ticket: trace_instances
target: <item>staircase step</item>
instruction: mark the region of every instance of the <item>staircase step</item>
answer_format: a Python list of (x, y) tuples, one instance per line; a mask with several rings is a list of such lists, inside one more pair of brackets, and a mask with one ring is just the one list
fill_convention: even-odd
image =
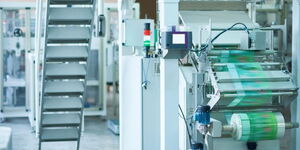
[(84, 106), (83, 99), (86, 86), (85, 83), (85, 78), (87, 74), (87, 62), (91, 44), (91, 40), (93, 33), (93, 24), (96, 0), (49, 0), (47, 6), (49, 9), (46, 18), (47, 23), (45, 27), (46, 31), (44, 41), (46, 45), (44, 52), (45, 58), (43, 61), (44, 67), (41, 69), (44, 69), (42, 89), (42, 99), (40, 120), (41, 127), (39, 139), (39, 149), (42, 149), (42, 142), (77, 141), (78, 147), (80, 142), (82, 119)]
[(76, 24), (74, 25), (83, 24), (91, 24), (92, 18), (93, 20), (93, 15), (92, 8), (50, 8), (49, 13), (49, 24), (52, 25), (71, 24)]
[(77, 97), (72, 97), (68, 98), (44, 98), (44, 104), (43, 111), (46, 112), (64, 111), (79, 111), (81, 110), (83, 106), (82, 105), (81, 99)]
[(80, 137), (79, 138), (79, 133), (78, 128), (58, 128), (52, 129), (48, 128), (46, 129), (42, 129), (41, 137), (41, 141), (47, 142), (56, 141), (77, 141)]
[(57, 127), (74, 126), (79, 126), (80, 124), (80, 115), (77, 113), (66, 113), (64, 114), (43, 114), (42, 122), (42, 126), (45, 127)]
[(46, 57), (47, 61), (53, 62), (56, 61), (86, 61), (88, 56), (88, 47), (84, 46), (48, 46), (46, 52)]
[(45, 86), (44, 92), (45, 96), (75, 96), (82, 95), (84, 91), (84, 83), (81, 81), (47, 81), (44, 86)]
[(50, 43), (88, 43), (91, 37), (91, 32), (89, 27), (48, 27), (48, 33), (47, 42)]
[(45, 73), (47, 79), (84, 79), (86, 75), (86, 66), (83, 64), (74, 63), (70, 64), (64, 64), (60, 63), (58, 64), (46, 64)]
[(65, 5), (80, 4), (90, 4), (88, 5), (93, 4), (93, 0), (50, 0), (50, 4), (53, 5)]

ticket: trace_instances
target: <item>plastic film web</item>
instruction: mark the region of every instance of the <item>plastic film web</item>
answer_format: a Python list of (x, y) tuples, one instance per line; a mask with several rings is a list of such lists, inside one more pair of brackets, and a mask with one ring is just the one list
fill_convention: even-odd
[[(262, 67), (259, 63), (255, 63), (254, 53), (253, 51), (231, 50), (223, 50), (220, 58), (220, 62), (223, 63), (229, 63), (227, 64), (228, 72), (229, 72), (231, 77), (235, 78), (239, 78), (242, 76), (249, 76), (257, 78), (259, 78), (267, 76), (263, 71)], [(232, 102), (228, 105), (229, 107), (240, 106), (260, 106), (271, 103), (272, 96), (256, 96), (260, 94), (259, 93), (258, 91), (244, 91), (244, 86), (250, 83), (248, 82), (250, 81), (244, 82), (246, 81), (234, 81), (234, 86), (237, 91), (238, 96), (234, 98)], [(254, 87), (257, 88), (261, 88), (257, 86), (261, 85), (262, 84), (258, 84)], [(252, 81), (255, 82), (259, 82), (257, 81)], [(265, 91), (268, 92), (272, 92), (270, 91)]]
[(238, 114), (241, 116), (242, 126), (242, 135), (241, 140), (246, 141), (253, 141), (270, 140), (277, 139), (278, 125), (277, 119), (275, 114), (271, 112), (257, 112), (259, 113), (254, 113)]

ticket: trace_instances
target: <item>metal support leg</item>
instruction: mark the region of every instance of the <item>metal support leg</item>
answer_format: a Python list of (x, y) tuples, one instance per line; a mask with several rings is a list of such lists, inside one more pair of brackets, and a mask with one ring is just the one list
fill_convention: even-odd
[[(31, 9), (30, 8), (26, 8), (25, 13), (25, 26), (26, 30), (25, 35), (25, 59), (27, 59), (28, 58), (28, 54), (31, 49), (31, 36), (30, 25), (30, 21), (31, 17), (30, 14)], [(30, 98), (29, 100), (30, 90), (31, 90), (30, 87), (29, 81), (30, 77), (28, 76), (30, 71), (29, 66), (26, 66), (25, 71), (25, 79), (26, 83), (25, 90), (25, 107), (26, 111), (29, 111), (31, 106), (30, 105)], [(30, 116), (31, 114), (30, 112), (28, 116), (30, 121), (31, 126), (33, 126), (33, 124), (32, 118), (35, 116)], [(30, 65), (28, 64), (24, 63), (27, 65)]]
[(80, 148), (80, 137), (77, 142), (77, 150), (81, 149)]
[(4, 52), (3, 45), (3, 22), (2, 24), (3, 20), (3, 10), (4, 9), (0, 8), (0, 113), (3, 112), (3, 102), (4, 100), (3, 91), (4, 93), (3, 88), (4, 81), (3, 66), (3, 50)]
[(36, 119), (36, 137), (38, 137), (40, 133), (40, 117), (41, 113), (40, 94), (41, 89), (40, 82), (40, 57), (41, 43), (42, 29), (43, 15), (43, 11), (45, 2), (42, 0), (38, 0), (36, 3), (36, 10), (35, 15), (36, 13), (35, 32), (35, 48), (34, 46), (35, 52), (35, 81), (34, 85), (35, 89), (34, 88), (35, 93), (34, 97), (35, 101)]
[[(80, 133), (81, 131), (81, 134), (82, 136), (85, 129), (85, 126), (84, 119), (85, 121), (84, 117), (85, 119), (84, 115), (84, 111), (82, 111), (82, 126), (81, 124), (82, 127)], [(83, 107), (83, 109), (84, 109), (84, 108)]]
[(114, 112), (113, 116), (116, 117), (117, 117), (117, 96), (116, 98), (117, 90), (117, 85), (116, 87), (117, 79), (117, 61), (115, 59), (116, 53), (116, 49), (114, 47), (116, 46), (113, 46), (113, 62), (112, 66), (113, 70), (113, 108), (114, 106), (113, 110)]
[(39, 142), (38, 149), (41, 150), (41, 141), (39, 139)]
[[(107, 88), (106, 83), (106, 51), (104, 47), (104, 38), (100, 37), (99, 46), (98, 57), (98, 61), (99, 79), (99, 104), (102, 111), (106, 114), (106, 105), (107, 101), (106, 96), (106, 92)], [(104, 7), (104, 3), (103, 0), (98, 0), (97, 6), (98, 10), (97, 15), (103, 14)]]

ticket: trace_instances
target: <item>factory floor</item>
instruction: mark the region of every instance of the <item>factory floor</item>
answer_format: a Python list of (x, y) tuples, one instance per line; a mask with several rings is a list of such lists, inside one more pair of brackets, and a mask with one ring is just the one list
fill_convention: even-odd
[[(105, 117), (85, 117), (85, 130), (80, 143), (80, 150), (119, 150), (119, 136), (115, 135), (111, 131), (107, 129), (106, 122), (108, 118), (113, 118), (113, 111), (111, 94), (108, 94), (108, 115)], [(4, 123), (0, 123), (0, 126), (4, 126), (11, 127), (13, 131), (12, 142), (13, 140), (13, 150), (38, 150), (38, 138), (35, 137), (35, 133), (32, 131), (29, 123), (28, 118), (16, 118), (12, 119), (6, 119)], [(42, 150), (76, 150), (76, 142), (48, 142), (42, 144)]]
[[(99, 117), (87, 117), (85, 120), (85, 131), (81, 139), (80, 148), (82, 150), (119, 150), (119, 137), (115, 135), (107, 129), (106, 124), (106, 120), (102, 119)], [(11, 127), (13, 131), (13, 135), (12, 139), (13, 143), (13, 150), (38, 150), (38, 138), (35, 137), (35, 133), (31, 131), (31, 127), (30, 127), (28, 119), (24, 118), (17, 119), (9, 119), (5, 121), (5, 123), (0, 124), (0, 126), (4, 126)], [(76, 150), (76, 142), (50, 142), (42, 144), (42, 150)]]
[[(108, 103), (107, 112), (109, 114), (105, 117), (85, 117), (85, 131), (81, 139), (80, 150), (119, 150), (119, 136), (114, 135), (112, 132), (107, 129), (106, 122), (108, 118), (114, 118), (114, 111), (112, 98), (112, 94), (110, 92), (107, 96), (108, 98), (107, 105)], [(35, 137), (35, 133), (32, 131), (27, 118), (18, 118), (14, 119), (7, 119), (4, 123), (0, 123), (0, 126), (7, 126), (12, 128), (13, 132), (13, 137), (12, 139), (13, 143), (13, 150), (38, 150), (38, 139)], [(76, 142), (59, 142), (57, 143), (52, 142), (48, 143), (42, 143), (42, 150), (76, 150)], [(289, 150), (290, 144), (291, 146), (291, 141), (290, 136), (292, 131), (288, 130), (284, 138), (281, 139), (281, 146), (280, 150)], [(118, 115), (118, 109), (117, 112)]]

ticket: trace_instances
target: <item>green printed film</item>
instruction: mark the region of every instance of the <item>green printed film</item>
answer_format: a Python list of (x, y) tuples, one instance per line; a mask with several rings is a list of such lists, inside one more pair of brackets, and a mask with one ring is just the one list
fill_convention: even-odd
[[(228, 70), (231, 76), (249, 76), (258, 78), (267, 76), (265, 73), (256, 71), (263, 71), (263, 69), (259, 63), (255, 63), (255, 54), (254, 56), (255, 51), (232, 50), (231, 50), (222, 50), (222, 53), (220, 58), (220, 62), (223, 63), (230, 63)], [(236, 93), (240, 95), (234, 99), (233, 100), (228, 106), (232, 107), (237, 106), (260, 106), (268, 104), (271, 102), (272, 96), (252, 96), (255, 95), (259, 95), (259, 92), (253, 91), (243, 91), (243, 87), (246, 85), (249, 85), (250, 82), (241, 81), (239, 82), (235, 82), (235, 88), (240, 90)], [(263, 86), (260, 84), (254, 84), (257, 89), (259, 85)], [(264, 91), (267, 92), (271, 93), (271, 91)], [(268, 85), (263, 85), (266, 86)]]
[[(278, 124), (275, 113), (270, 112), (260, 112), (256, 113), (246, 113), (248, 116), (250, 123), (250, 127), (244, 126), (242, 128), (242, 137), (248, 137), (248, 140), (246, 141), (255, 141), (268, 140), (272, 140), (277, 139)], [(250, 129), (250, 133), (249, 131)]]
[(232, 63), (249, 62), (253, 62), (254, 60), (254, 53), (252, 51), (238, 50), (222, 50), (221, 49), (222, 53), (220, 60), (221, 63)]

